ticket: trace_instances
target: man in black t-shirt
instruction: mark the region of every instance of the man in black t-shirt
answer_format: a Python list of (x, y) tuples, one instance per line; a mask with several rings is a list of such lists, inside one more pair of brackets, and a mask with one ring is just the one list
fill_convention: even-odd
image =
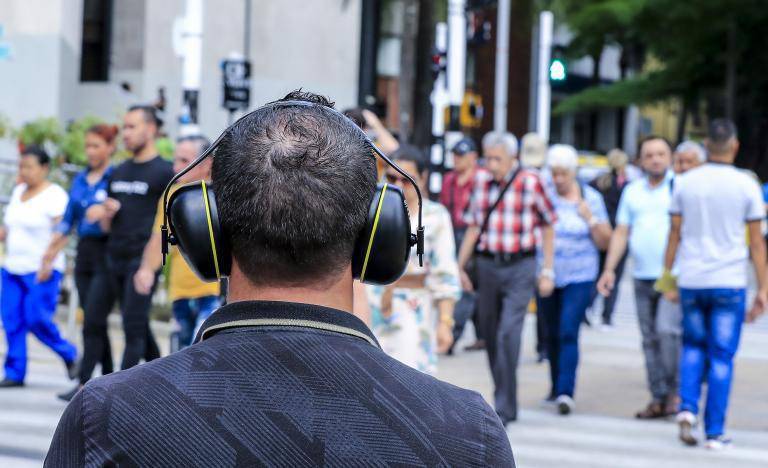
[[(152, 294), (141, 294), (136, 291), (132, 279), (140, 265), (143, 248), (150, 237), (158, 201), (173, 175), (172, 164), (159, 157), (155, 145), (155, 139), (161, 123), (153, 108), (148, 106), (133, 106), (124, 116), (123, 133), (124, 146), (133, 154), (133, 158), (122, 163), (113, 171), (101, 223), (103, 229), (109, 233), (106, 255), (107, 268), (103, 279), (104, 285), (101, 294), (89, 299), (86, 314), (103, 326), (115, 300), (120, 303), (125, 339), (125, 348), (121, 368), (126, 369), (137, 365), (142, 358), (149, 361), (160, 356), (159, 349), (149, 328), (149, 312)], [(93, 367), (89, 358), (91, 349), (100, 349), (86, 339), (84, 343), (84, 372), (92, 373)]]

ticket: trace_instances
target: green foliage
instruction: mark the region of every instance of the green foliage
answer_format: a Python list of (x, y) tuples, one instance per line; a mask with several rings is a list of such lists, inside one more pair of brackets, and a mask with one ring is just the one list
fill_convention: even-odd
[(87, 165), (87, 157), (85, 151), (85, 136), (88, 129), (93, 126), (104, 122), (100, 119), (93, 116), (87, 116), (80, 119), (73, 121), (68, 127), (61, 140), (59, 147), (60, 152), (65, 156), (67, 161), (71, 163), (83, 166)]
[[(735, 61), (738, 75), (737, 94), (744, 105), (751, 106), (759, 102), (768, 109), (768, 78), (765, 72), (768, 60), (764, 45), (765, 32), (768, 28), (768, 11), (763, 0), (734, 0), (726, 2), (719, 0), (554, 0), (552, 5), (575, 35), (567, 52), (576, 56), (593, 55), (608, 43), (622, 46), (625, 61), (638, 75), (607, 86), (595, 86), (565, 100), (555, 111), (559, 113), (601, 107), (623, 106), (631, 103), (640, 104), (671, 98), (679, 98), (690, 103), (713, 96), (722, 103), (728, 59)], [(641, 71), (645, 57), (652, 57), (661, 64), (659, 69)], [(735, 30), (736, 38), (734, 46), (729, 51), (727, 36), (730, 29)]]
[(61, 141), (63, 137), (63, 133), (59, 122), (56, 118), (51, 117), (47, 118), (40, 118), (27, 122), (19, 129), (15, 131), (14, 135), (24, 146), (35, 145), (45, 146), (54, 145), (58, 145)]
[(13, 131), (10, 120), (4, 115), (0, 114), (0, 139), (4, 138), (7, 136), (11, 135)]
[(156, 146), (157, 150), (161, 157), (167, 160), (172, 160), (174, 151), (174, 143), (169, 137), (163, 137), (156, 140)]

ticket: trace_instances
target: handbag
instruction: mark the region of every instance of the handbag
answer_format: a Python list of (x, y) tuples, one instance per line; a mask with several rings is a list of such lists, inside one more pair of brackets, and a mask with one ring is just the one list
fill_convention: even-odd
[(519, 163), (512, 176), (499, 193), (498, 197), (485, 213), (483, 222), (473, 248), (473, 254), (467, 262), (465, 266), (465, 270), (475, 290), (477, 289), (478, 285), (477, 258), (477, 250), (482, 236), (488, 228), (490, 217), (493, 212), (499, 205), (509, 187), (513, 184), (521, 169)]

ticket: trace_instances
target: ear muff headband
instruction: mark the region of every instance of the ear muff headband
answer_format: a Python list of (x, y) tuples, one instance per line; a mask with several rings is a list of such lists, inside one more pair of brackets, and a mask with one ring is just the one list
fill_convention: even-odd
[[(411, 176), (403, 170), (373, 144), (364, 132), (339, 111), (333, 108), (306, 101), (289, 100), (287, 101), (279, 101), (267, 104), (241, 117), (221, 133), (210, 147), (170, 180), (163, 194), (163, 224), (161, 228), (163, 265), (164, 264), (172, 238), (169, 228), (168, 207), (168, 200), (170, 189), (182, 177), (214, 153), (225, 136), (234, 128), (244, 120), (253, 114), (269, 108), (306, 107), (319, 106), (342, 117), (347, 120), (352, 128), (356, 129), (368, 143), (374, 153), (397, 172), (408, 180), (416, 190), (419, 205), (418, 210), (418, 225), (416, 234), (411, 234), (411, 244), (416, 246), (416, 251), (420, 266), (423, 266), (424, 244), (424, 227), (422, 221), (423, 198), (419, 186)], [(206, 204), (207, 215), (210, 222), (210, 215), (207, 195)], [(215, 244), (213, 250), (216, 256)], [(209, 221), (209, 229), (211, 225)]]
[(217, 248), (215, 241), (213, 229), (213, 222), (210, 207), (206, 183), (202, 180), (202, 190), (205, 209), (208, 230), (210, 238), (211, 248), (214, 264), (216, 274), (217, 278), (221, 277), (218, 259)]
[(365, 255), (363, 264), (360, 276), (360, 280), (362, 283), (365, 279), (365, 276), (370, 255), (376, 233), (385, 196), (388, 185), (386, 183), (380, 195), (372, 229)]

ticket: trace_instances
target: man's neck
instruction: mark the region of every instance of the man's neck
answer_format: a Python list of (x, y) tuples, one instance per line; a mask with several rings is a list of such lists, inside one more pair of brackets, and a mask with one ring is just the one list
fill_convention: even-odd
[(229, 288), (227, 302), (256, 301), (275, 301), (311, 304), (332, 308), (352, 313), (353, 309), (353, 295), (351, 270), (348, 274), (341, 275), (339, 280), (330, 284), (322, 284), (299, 287), (265, 286), (255, 285), (248, 280), (235, 262), (233, 262), (232, 273), (229, 279)]
[(708, 157), (708, 161), (710, 162), (722, 164), (726, 164), (730, 165), (734, 163), (735, 155), (727, 154), (710, 154)]
[(656, 187), (662, 183), (665, 179), (666, 178), (666, 174), (664, 174), (660, 176), (654, 176), (649, 174), (647, 177), (649, 185), (652, 187)]
[(157, 152), (156, 147), (154, 141), (150, 141), (134, 154), (133, 161), (137, 163), (141, 163), (149, 161), (153, 159), (157, 156)]

